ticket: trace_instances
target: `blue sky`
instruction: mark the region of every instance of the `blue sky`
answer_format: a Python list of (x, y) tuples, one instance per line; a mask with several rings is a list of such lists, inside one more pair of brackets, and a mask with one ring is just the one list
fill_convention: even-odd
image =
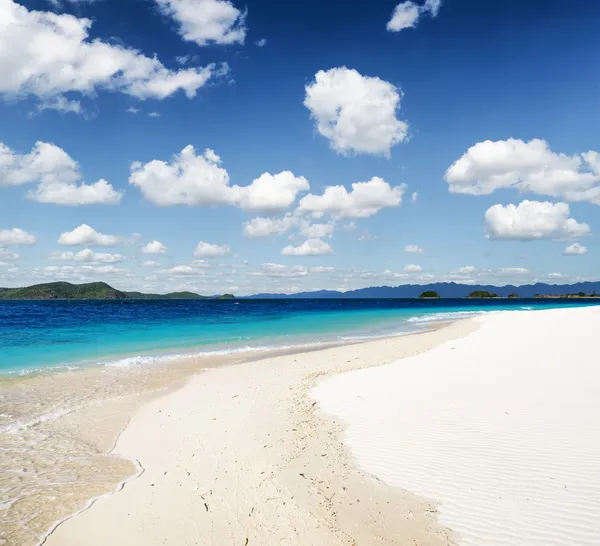
[(599, 3), (585, 0), (574, 6), (551, 0), (488, 2), (453, 0), (418, 2), (377, 1), (73, 0), (0, 1), (0, 265), (0, 285), (13, 286), (56, 280), (82, 282), (102, 279), (119, 288), (155, 291), (190, 289), (205, 293), (337, 289), (446, 280), (497, 284), (596, 279), (600, 261), (594, 235), (600, 200), (600, 145), (600, 67), (597, 59)]

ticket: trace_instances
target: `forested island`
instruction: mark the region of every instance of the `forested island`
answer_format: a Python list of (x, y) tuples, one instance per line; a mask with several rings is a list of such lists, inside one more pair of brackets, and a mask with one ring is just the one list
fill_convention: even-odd
[(108, 300), (133, 299), (235, 299), (234, 295), (228, 294), (213, 296), (204, 296), (191, 292), (176, 292), (165, 294), (149, 294), (138, 292), (126, 292), (118, 290), (103, 282), (97, 282), (82, 284), (74, 284), (66, 282), (53, 282), (18, 288), (0, 288), (0, 300)]

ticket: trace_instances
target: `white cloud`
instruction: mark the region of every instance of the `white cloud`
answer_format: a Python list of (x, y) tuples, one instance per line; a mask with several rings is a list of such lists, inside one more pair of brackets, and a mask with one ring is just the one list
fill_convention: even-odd
[(115, 91), (134, 96), (141, 99), (151, 98), (162, 99), (182, 90), (190, 98), (212, 78), (224, 75), (229, 68), (225, 65), (218, 69), (214, 64), (203, 67), (175, 71), (167, 69), (156, 57), (147, 57), (134, 49), (97, 39), (89, 40), (89, 31), (93, 22), (89, 19), (76, 17), (72, 15), (30, 10), (12, 0), (2, 0), (0, 11), (0, 93), (13, 98), (19, 98), (32, 95), (46, 103), (69, 92), (91, 95), (100, 90)]
[(162, 271), (162, 273), (172, 275), (203, 275), (203, 272), (200, 271), (187, 265), (178, 265), (166, 270)]
[(10, 229), (0, 230), (0, 245), (6, 245), (4, 246), (15, 245), (31, 245), (35, 244), (37, 240), (35, 236), (19, 228), (14, 228)]
[(242, 209), (250, 211), (277, 212), (286, 209), (293, 204), (298, 193), (311, 189), (308, 182), (303, 176), (297, 177), (290, 171), (285, 171), (275, 175), (268, 173), (263, 174), (249, 185), (244, 187), (235, 186), (231, 189), (235, 196), (234, 199)]
[(133, 107), (129, 107), (126, 111), (127, 113), (136, 114), (140, 112), (141, 110), (138, 108)]
[(486, 271), (482, 274), (500, 277), (509, 276), (518, 276), (529, 275), (530, 271), (525, 268), (512, 267), (510, 268), (500, 268), (498, 269)]
[(407, 245), (404, 249), (405, 252), (410, 253), (415, 253), (420, 254), (424, 253), (424, 249), (420, 247), (417, 245)]
[[(211, 264), (208, 263), (203, 260), (194, 260), (190, 263), (193, 267), (202, 268), (212, 268)], [(229, 267), (232, 265), (230, 264), (220, 264), (221, 266), (225, 267)]]
[(417, 24), (421, 11), (418, 5), (411, 1), (405, 1), (396, 6), (390, 20), (387, 24), (387, 30), (393, 32), (397, 32), (404, 29), (413, 27)]
[(579, 243), (576, 242), (566, 247), (563, 253), (568, 256), (581, 255), (585, 255), (588, 251), (587, 247), (584, 246)]
[(143, 268), (144, 267), (158, 267), (160, 266), (159, 262), (153, 261), (146, 261), (142, 263)]
[(441, 4), (441, 0), (427, 0), (422, 7), (409, 0), (401, 3), (396, 6), (390, 20), (387, 24), (387, 30), (391, 32), (398, 32), (407, 28), (412, 28), (416, 26), (420, 17), (424, 14), (430, 13), (432, 17), (436, 17), (439, 11)]
[(161, 117), (161, 114), (157, 112), (153, 111), (148, 114), (148, 116), (152, 118), (157, 118)]
[(145, 245), (141, 248), (141, 252), (147, 254), (163, 254), (167, 252), (167, 248), (164, 244), (157, 240), (153, 240)]
[(76, 100), (70, 100), (61, 94), (43, 101), (36, 107), (38, 112), (41, 112), (45, 110), (55, 110), (61, 114), (70, 113), (81, 114), (84, 112), (80, 101)]
[(8, 250), (4, 248), (0, 247), (0, 260), (16, 260), (20, 258), (19, 254)]
[(419, 194), (417, 192), (413, 192), (411, 196), (411, 200), (413, 204), (414, 203), (417, 202)]
[(245, 24), (246, 12), (241, 12), (229, 0), (155, 0), (163, 13), (173, 18), (179, 25), (179, 33), (183, 39), (194, 42), (201, 47), (211, 43), (224, 45), (238, 43), (243, 44), (245, 39), (247, 29)]
[(61, 148), (52, 144), (43, 142), (37, 142), (29, 154), (17, 154), (4, 144), (0, 142), (0, 186), (9, 186), (36, 183), (36, 187), (27, 193), (27, 197), (40, 202), (64, 205), (118, 204), (123, 194), (114, 189), (107, 181), (102, 179), (92, 184), (86, 184), (82, 182), (78, 163), (74, 160)]
[(70, 232), (65, 232), (61, 234), (58, 240), (58, 243), (64, 245), (71, 245), (112, 246), (116, 245), (121, 241), (120, 237), (112, 235), (106, 235), (98, 232), (88, 225), (86, 224), (82, 224)]
[(347, 232), (351, 232), (356, 230), (357, 226), (356, 222), (352, 221), (348, 222), (343, 225), (343, 229)]
[(221, 165), (221, 159), (213, 150), (207, 149), (198, 156), (193, 146), (189, 145), (173, 157), (171, 164), (157, 159), (144, 164), (137, 162), (132, 164), (129, 182), (139, 187), (145, 198), (160, 206), (184, 205), (193, 206), (208, 206), (227, 205), (236, 206), (249, 211), (273, 212), (283, 210), (293, 204), (298, 193), (309, 189), (309, 185), (305, 177), (297, 177), (288, 170), (275, 175), (266, 172), (247, 186), (231, 186), (228, 172)]
[(256, 46), (261, 48), (265, 46), (267, 42), (268, 41), (264, 38), (262, 39), (261, 39), (256, 42)]
[(405, 272), (409, 273), (413, 273), (422, 272), (423, 268), (418, 265), (410, 264), (408, 265), (407, 265), (403, 268)]
[(304, 104), (310, 111), (319, 133), (328, 139), (333, 149), (339, 153), (346, 154), (353, 152), (389, 156), (391, 148), (407, 138), (408, 124), (396, 117), (402, 95), (400, 90), (392, 84), (376, 77), (363, 76), (357, 71), (342, 67), (317, 72), (313, 82), (307, 86)]
[(570, 212), (568, 203), (558, 203), (531, 201), (525, 200), (516, 206), (512, 204), (504, 206), (498, 204), (491, 207), (486, 211), (485, 215), (487, 238), (492, 239), (532, 240), (539, 239), (553, 239), (558, 240), (584, 236), (590, 234), (590, 228), (588, 224), (579, 223), (574, 219), (569, 217)]
[(125, 258), (123, 255), (119, 254), (99, 253), (89, 249), (84, 249), (76, 253), (72, 252), (59, 252), (51, 254), (49, 258), (52, 260), (61, 261), (81, 261), (93, 263), (121, 263)]
[(333, 254), (333, 249), (329, 244), (319, 239), (309, 239), (297, 247), (291, 246), (291, 245), (284, 248), (281, 253), (284, 255), (297, 256), (316, 256), (329, 255)]
[(290, 230), (296, 223), (296, 218), (291, 215), (287, 215), (282, 218), (266, 218), (260, 217), (254, 218), (249, 221), (244, 223), (243, 228), (243, 232), (246, 237), (253, 238), (259, 238), (283, 234)]
[(225, 256), (231, 254), (231, 250), (228, 245), (224, 245), (220, 246), (215, 244), (211, 244), (200, 241), (196, 247), (194, 254), (194, 256), (201, 258), (209, 258), (220, 257)]
[(300, 266), (289, 266), (273, 263), (263, 263), (259, 271), (251, 272), (247, 274), (251, 276), (270, 277), (286, 277), (290, 278), (303, 277), (308, 275), (308, 271), (306, 267)]
[(588, 201), (595, 204), (600, 204), (600, 153), (591, 151), (571, 156), (551, 151), (546, 141), (537, 139), (526, 142), (516, 139), (509, 139), (505, 141), (486, 141), (475, 144), (460, 158), (449, 167), (445, 174), (451, 192), (475, 195), (487, 195), (498, 189), (505, 188), (514, 188), (520, 191), (562, 198), (567, 201)]
[(80, 280), (85, 280), (86, 277), (90, 277), (97, 278), (103, 276), (131, 276), (133, 275), (130, 270), (122, 268), (118, 268), (112, 265), (86, 265), (82, 266), (47, 266), (43, 268), (44, 273), (49, 274), (54, 277), (61, 278), (68, 278)]
[(387, 207), (395, 207), (400, 205), (406, 188), (404, 184), (392, 188), (386, 181), (378, 177), (373, 177), (370, 181), (353, 183), (352, 191), (348, 192), (344, 186), (328, 186), (321, 197), (310, 193), (301, 199), (298, 208), (299, 212), (326, 213), (338, 219), (345, 218), (364, 218), (374, 215), (380, 210)]
[(468, 275), (476, 272), (477, 269), (473, 266), (463, 266), (454, 272), (460, 274), (464, 275)]
[(316, 266), (310, 268), (310, 272), (313, 273), (324, 273), (333, 272), (336, 270), (332, 267), (324, 266)]
[(331, 222), (327, 223), (307, 224), (299, 231), (301, 235), (307, 238), (325, 238), (323, 237), (331, 238), (335, 229), (335, 224)]

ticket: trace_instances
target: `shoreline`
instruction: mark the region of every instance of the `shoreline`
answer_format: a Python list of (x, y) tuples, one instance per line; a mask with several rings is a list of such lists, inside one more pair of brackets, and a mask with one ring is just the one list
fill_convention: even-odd
[[(7, 470), (0, 479), (0, 484), (7, 493), (0, 500), (9, 507), (0, 512), (0, 538), (8, 537), (9, 543), (36, 545), (61, 523), (89, 507), (91, 500), (112, 494), (136, 473), (135, 457), (116, 457), (113, 452), (118, 439), (136, 410), (149, 402), (182, 388), (190, 378), (214, 368), (300, 354), (314, 353), (336, 347), (350, 347), (371, 342), (363, 340), (342, 340), (334, 342), (272, 349), (186, 357), (127, 367), (94, 366), (36, 374), (0, 378), (0, 445), (7, 458), (0, 458), (0, 465)], [(412, 333), (378, 337), (375, 341), (404, 338), (443, 327), (444, 323), (439, 322)], [(62, 499), (68, 499), (67, 503), (62, 507)]]
[[(159, 480), (161, 472), (157, 471), (152, 459), (165, 443), (161, 441), (146, 452), (135, 453), (141, 439), (142, 443), (161, 431), (161, 425), (153, 433), (146, 429), (157, 425), (157, 410), (153, 413), (152, 408), (162, 406), (165, 402), (174, 403), (185, 398), (201, 385), (204, 390), (227, 389), (232, 382), (241, 390), (249, 385), (240, 383), (238, 375), (241, 374), (261, 383), (263, 378), (269, 381), (272, 373), (278, 373), (285, 378), (284, 382), (288, 389), (287, 395), (293, 391), (293, 398), (288, 400), (292, 405), (285, 405), (286, 410), (290, 408), (293, 426), (288, 422), (283, 426), (282, 434), (287, 435), (294, 430), (286, 445), (294, 445), (294, 453), (281, 453), (276, 458), (265, 457), (275, 466), (287, 461), (277, 478), (282, 481), (274, 490), (285, 485), (285, 489), (295, 489), (297, 494), (287, 498), (288, 503), (299, 503), (306, 507), (315, 504), (325, 517), (331, 511), (336, 514), (354, 513), (356, 509), (338, 499), (333, 500), (325, 494), (327, 489), (319, 492), (320, 485), (308, 480), (309, 472), (290, 473), (290, 469), (309, 451), (316, 450), (313, 458), (320, 463), (326, 462), (331, 465), (330, 470), (334, 475), (342, 470), (351, 474), (355, 472), (348, 463), (347, 456), (337, 440), (331, 440), (341, 433), (335, 424), (326, 424), (311, 403), (308, 394), (315, 384), (317, 379), (325, 374), (332, 374), (351, 369), (378, 365), (430, 349), (434, 345), (441, 343), (450, 337), (466, 335), (477, 326), (473, 320), (462, 320), (450, 324), (435, 324), (434, 329), (412, 334), (382, 338), (374, 341), (350, 342), (327, 348), (320, 347), (312, 351), (304, 351), (281, 355), (253, 355), (252, 360), (211, 369), (187, 379), (178, 387), (166, 393), (159, 393), (149, 401), (140, 404), (116, 443), (114, 452), (115, 456), (138, 459), (145, 471), (129, 481), (120, 488), (119, 493), (106, 493), (93, 501), (85, 508), (54, 527), (40, 544), (55, 545), (65, 545), (81, 543), (82, 535), (87, 537), (86, 544), (96, 544), (90, 541), (90, 535), (97, 536), (97, 544), (105, 543), (112, 540), (118, 540), (128, 544), (158, 544), (154, 537), (155, 532), (142, 538), (120, 532), (118, 537), (101, 537), (103, 525), (99, 525), (97, 530), (90, 528), (103, 520), (102, 512), (110, 510), (115, 501), (120, 505), (125, 496), (133, 494), (137, 502), (148, 501), (147, 489), (143, 494), (136, 494), (136, 490), (148, 480)], [(383, 490), (378, 496), (382, 503), (384, 498), (388, 506), (410, 506), (421, 511), (415, 521), (427, 520), (427, 524), (420, 526), (427, 529), (436, 526), (433, 509), (429, 503), (404, 492), (399, 500), (397, 492), (391, 491), (368, 476), (358, 473), (350, 480), (357, 485), (360, 496), (367, 496), (372, 487), (379, 487)], [(329, 544), (352, 544), (347, 539), (350, 535), (347, 521), (336, 528), (331, 526), (331, 518), (324, 517), (323, 521), (328, 523), (327, 531), (310, 525), (307, 520), (302, 522), (308, 526), (306, 532), (313, 538), (306, 542)], [(437, 529), (435, 534), (439, 533), (445, 539), (430, 544), (452, 544), (447, 531)], [(259, 423), (257, 434), (266, 434), (268, 440), (271, 423)], [(162, 471), (164, 476), (176, 474), (179, 464), (175, 463)], [(213, 457), (205, 457), (192, 462), (195, 453), (191, 453), (186, 464), (210, 461)], [(217, 543), (225, 544), (230, 537), (222, 528)], [(216, 413), (225, 412), (228, 418), (233, 420), (237, 415), (231, 415), (226, 407), (215, 407)], [(321, 456), (319, 443), (328, 445), (329, 456)], [(213, 469), (218, 475), (213, 476), (217, 480), (227, 481), (227, 474)], [(256, 397), (251, 396), (243, 402), (254, 407), (257, 403)], [(192, 544), (191, 539), (179, 536), (178, 544)], [(251, 460), (254, 455), (257, 464), (261, 464), (265, 455), (261, 453), (259, 459), (255, 453), (249, 455)], [(261, 519), (261, 525), (271, 525), (267, 522), (275, 516), (272, 514)], [(182, 414), (182, 418), (188, 418), (193, 408), (189, 408)], [(320, 441), (315, 440), (326, 429), (330, 429)], [(136, 435), (135, 447), (131, 448), (131, 435)], [(377, 500), (367, 502), (363, 500), (365, 508), (371, 503), (380, 504)], [(136, 431), (141, 426), (146, 431), (140, 436)], [(222, 424), (224, 418), (217, 415), (213, 418)], [(322, 533), (327, 535), (327, 542), (320, 542)], [(273, 509), (262, 506), (258, 511), (267, 510), (270, 514)], [(240, 540), (253, 538), (253, 543), (258, 543), (255, 537), (246, 536)], [(200, 506), (207, 514), (209, 509), (204, 509), (202, 500), (198, 500)], [(197, 393), (191, 395), (191, 403), (198, 398)], [(390, 512), (388, 526), (393, 521), (394, 515)], [(232, 395), (238, 402), (243, 394)], [(377, 510), (385, 512), (385, 506), (377, 506)], [(307, 461), (302, 464), (312, 467), (314, 463)], [(277, 383), (271, 387), (281, 389), (282, 385)], [(172, 491), (176, 504), (178, 492)], [(229, 427), (229, 420), (220, 426)], [(220, 442), (227, 442), (227, 438), (221, 437)], [(144, 509), (136, 514), (143, 517)], [(266, 418), (273, 412), (268, 412), (262, 416)], [(218, 406), (219, 400), (213, 399), (214, 404)], [(297, 499), (304, 496), (303, 504)], [(269, 392), (264, 392), (260, 396), (267, 396)], [(275, 403), (272, 409), (281, 407)], [(196, 430), (196, 434), (202, 434), (201, 430)], [(280, 421), (273, 425), (282, 426)], [(257, 486), (246, 484), (252, 489)], [(225, 398), (221, 398), (221, 406), (224, 402)], [(332, 462), (337, 459), (337, 466)], [(259, 498), (254, 498), (260, 505)], [(425, 531), (418, 529), (418, 534)], [(287, 534), (287, 541), (292, 535)], [(353, 357), (358, 353), (361, 357)], [(231, 494), (226, 492), (225, 498)], [(378, 355), (373, 357), (373, 351)], [(355, 364), (354, 359), (360, 359)], [(214, 490), (208, 486), (208, 491)], [(244, 447), (237, 447), (243, 451)], [(231, 544), (238, 543), (231, 540)], [(258, 449), (256, 445), (252, 449)], [(116, 508), (117, 513), (121, 510)]]

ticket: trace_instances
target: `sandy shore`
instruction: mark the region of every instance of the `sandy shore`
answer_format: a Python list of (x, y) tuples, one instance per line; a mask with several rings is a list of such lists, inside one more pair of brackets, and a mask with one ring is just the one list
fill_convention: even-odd
[(322, 417), (308, 394), (321, 376), (390, 362), (428, 350), (448, 340), (462, 337), (477, 328), (473, 321), (462, 321), (432, 332), (267, 359), (210, 370), (191, 379), (181, 388), (146, 404), (136, 412), (116, 444), (113, 453), (139, 462), (141, 474), (117, 493), (97, 500), (91, 507), (58, 526), (44, 543), (50, 546), (125, 544), (129, 546), (162, 544), (185, 545), (291, 545), (414, 544), (438, 546), (452, 544), (450, 532), (438, 524), (433, 503), (379, 482), (353, 465), (341, 441), (342, 423)]
[[(114, 454), (137, 461), (141, 474), (117, 493), (98, 499), (90, 508), (59, 525), (45, 542), (51, 546), (107, 545), (358, 545), (383, 544), (431, 546), (448, 545), (588, 545), (600, 543), (596, 522), (600, 521), (600, 454), (596, 431), (600, 430), (600, 369), (594, 356), (600, 308), (497, 313), (455, 323), (438, 331), (256, 361), (210, 370), (191, 379), (181, 389), (149, 402), (137, 411), (115, 445)], [(546, 523), (550, 517), (562, 527)]]
[(494, 314), (481, 319), (482, 326), (470, 336), (444, 344), (424, 354), (384, 366), (346, 373), (324, 380), (312, 393), (325, 411), (346, 423), (345, 440), (360, 467), (385, 482), (438, 502), (440, 522), (452, 529), (461, 546), (599, 546), (600, 540), (600, 361), (597, 341), (600, 324), (600, 307)]

